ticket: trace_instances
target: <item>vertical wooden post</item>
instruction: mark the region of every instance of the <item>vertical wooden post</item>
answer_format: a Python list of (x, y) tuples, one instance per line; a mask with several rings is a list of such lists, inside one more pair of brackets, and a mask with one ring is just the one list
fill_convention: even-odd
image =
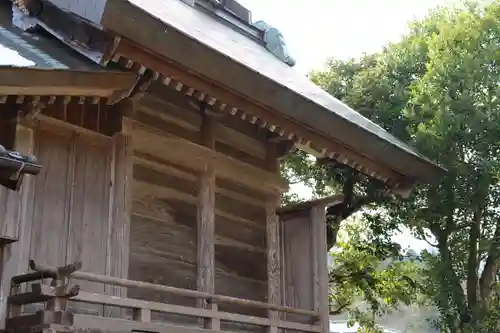
[[(133, 158), (132, 135), (132, 126), (131, 122), (128, 118), (124, 118), (122, 132), (116, 133), (113, 138), (112, 146), (112, 158), (110, 170), (110, 197), (108, 233), (108, 243), (107, 274), (114, 276), (126, 278), (128, 275), (129, 251), (130, 226), (131, 204), (131, 189), (133, 178)], [(116, 296), (125, 296), (125, 288), (117, 288), (113, 294)]]
[(141, 322), (151, 322), (151, 311), (150, 309), (138, 308), (137, 309), (133, 309), (133, 320)]
[[(197, 213), (197, 290), (210, 293), (215, 293), (215, 171), (210, 161), (205, 162), (204, 169), (199, 176), (199, 189)], [(200, 131), (200, 143), (210, 149), (215, 149), (214, 119), (205, 113), (202, 116), (202, 123)], [(209, 318), (204, 320), (203, 327), (216, 330), (220, 329), (220, 322), (215, 319)], [(208, 304), (205, 300), (198, 300), (198, 306), (206, 308)], [(216, 304), (209, 303), (211, 307), (215, 312), (217, 309)]]
[[(30, 251), (31, 228), (33, 220), (33, 206), (34, 194), (35, 180), (33, 176), (25, 176), (21, 190), (21, 198), (19, 210), (19, 215), (18, 219), (19, 227), (17, 231), (21, 247), (20, 258), (18, 264), (18, 272), (23, 273), (28, 270)], [(35, 153), (35, 145), (34, 130), (21, 124), (16, 124), (16, 131), (15, 150), (27, 155)]]
[(328, 274), (327, 249), (326, 224), (325, 204), (319, 204), (310, 208), (310, 221), (312, 225), (313, 262), (314, 286), (314, 310), (320, 313), (319, 321), (322, 327), (322, 333), (329, 333), (329, 325)]
[[(277, 193), (270, 196), (266, 209), (266, 233), (267, 255), (268, 292), (268, 302), (271, 304), (281, 305), (281, 276), (280, 249), (279, 218), (275, 211), (279, 205), (280, 195), (281, 194)], [(276, 143), (269, 143), (266, 152), (266, 163), (268, 171), (275, 173), (279, 173), (279, 162), (277, 158), (277, 151), (278, 147)], [(278, 312), (274, 311), (269, 311), (269, 319), (276, 320), (280, 317)], [(275, 326), (271, 326), (268, 331), (271, 333), (277, 333), (279, 329)]]
[[(133, 175), (133, 156), (132, 133), (132, 120), (123, 116), (120, 123), (121, 131), (114, 134), (112, 141), (110, 166), (108, 173), (110, 178), (108, 227), (107, 244), (106, 273), (108, 275), (125, 278), (128, 277), (131, 213), (131, 202)], [(105, 290), (107, 294), (115, 296), (126, 297), (127, 288), (106, 285)], [(110, 307), (104, 307), (104, 316), (120, 316), (122, 311), (116, 308)]]

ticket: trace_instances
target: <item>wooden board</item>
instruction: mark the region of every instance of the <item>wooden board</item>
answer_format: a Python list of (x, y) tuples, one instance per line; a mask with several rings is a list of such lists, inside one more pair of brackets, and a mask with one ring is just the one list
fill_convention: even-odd
[[(308, 204), (298, 205), (293, 209), (286, 209), (281, 213), (282, 252), (283, 268), (282, 287), (284, 294), (284, 304), (291, 307), (314, 310), (320, 313), (320, 323), (322, 327), (322, 332), (329, 332), (328, 280), (325, 208), (325, 203), (328, 199), (312, 201)], [(308, 323), (308, 319), (304, 317), (286, 313), (286, 319), (303, 323)]]
[[(146, 95), (140, 100), (136, 119), (143, 123), (150, 124), (159, 128), (166, 128), (170, 125), (174, 124), (191, 131), (199, 131), (201, 124), (201, 118), (199, 110), (193, 107), (185, 95), (160, 83), (156, 83), (151, 85)], [(265, 131), (254, 125), (237, 117), (222, 114), (217, 120), (215, 124), (215, 131), (216, 141), (230, 145), (239, 150), (261, 159), (265, 157)]]
[(70, 156), (74, 156), (72, 152), (72, 142), (66, 137), (46, 132), (37, 132), (35, 137), (36, 151), (40, 164), (45, 166), (35, 180), (35, 189), (33, 223), (33, 227), (31, 231), (30, 256), (33, 260), (49, 265), (58, 266), (66, 263), (70, 207), (71, 199), (70, 192), (72, 187), (74, 162), (70, 162)]
[(276, 193), (286, 190), (288, 186), (287, 182), (282, 179), (278, 176), (226, 155), (220, 152), (216, 152), (172, 134), (162, 132), (138, 123), (134, 127), (133, 138), (134, 150), (156, 156), (160, 156), (173, 162), (199, 171), (203, 166), (205, 162), (209, 160), (214, 163), (217, 176), (248, 186)]
[[(68, 238), (66, 263), (82, 261), (82, 270), (102, 274), (106, 272), (107, 258), (108, 227), (107, 218), (109, 214), (109, 202), (110, 190), (109, 181), (111, 161), (110, 145), (95, 145), (80, 137), (76, 137), (74, 144), (74, 161), (70, 158), (71, 163), (74, 163), (72, 173), (69, 214)], [(105, 293), (104, 285), (83, 282), (79, 284), (83, 290), (101, 293)], [(86, 306), (88, 313), (102, 314), (102, 307)]]
[[(302, 308), (312, 310), (314, 309), (313, 272), (313, 262), (315, 259), (312, 254), (312, 248), (311, 225), (308, 218), (294, 218), (282, 222), (284, 262), (283, 264), (284, 276), (284, 297), (285, 305), (293, 307)], [(303, 318), (287, 314), (287, 319), (299, 320)]]
[[(128, 232), (115, 232), (117, 228), (109, 224), (109, 219), (112, 215), (110, 198), (115, 198), (110, 195), (112, 174), (114, 182), (124, 184), (124, 174), (112, 171), (113, 151), (112, 139), (106, 138), (99, 138), (73, 134), (69, 131), (58, 132), (51, 130), (35, 129), (35, 153), (43, 167), (39, 175), (33, 179), (32, 197), (29, 202), (33, 203), (32, 213), (23, 214), (24, 220), (19, 221), (20, 227), (29, 222), (31, 228), (23, 228), (19, 236), (22, 244), (20, 249), (16, 248), (18, 261), (14, 264), (20, 268), (16, 272), (26, 272), (28, 268), (28, 260), (32, 259), (41, 264), (57, 266), (81, 260), (84, 271), (125, 277), (121, 265), (128, 267), (128, 251), (125, 260), (121, 260), (117, 253), (122, 253), (128, 242)], [(113, 292), (101, 284), (91, 283), (80, 283), (83, 290), (94, 292)], [(102, 314), (102, 306), (91, 305), (77, 308), (78, 312), (97, 314)], [(120, 204), (114, 206), (118, 211), (125, 209), (123, 199)], [(117, 259), (111, 267), (109, 256)], [(125, 186), (118, 189), (124, 197)], [(116, 220), (123, 225), (124, 219)]]
[(52, 69), (19, 68), (11, 67), (0, 67), (0, 95), (21, 95), (64, 96), (90, 96), (109, 97), (116, 91), (130, 89), (135, 82), (135, 76), (129, 73), (100, 71), (102, 72), (92, 72)]
[[(176, 166), (170, 165), (169, 172), (161, 172), (137, 164), (134, 169), (134, 176), (131, 236), (130, 278), (140, 280), (196, 290), (196, 199), (197, 187), (195, 178), (186, 179), (178, 176), (186, 173), (182, 170), (172, 171)], [(216, 198), (215, 239), (215, 293), (220, 294), (264, 301), (267, 294), (267, 277), (265, 269), (265, 216), (262, 208), (227, 196), (218, 192)], [(191, 306), (195, 305), (194, 301), (179, 297), (130, 289), (129, 296), (138, 298)], [(167, 321), (189, 323), (178, 317), (164, 315), (161, 320)], [(227, 311), (239, 311), (238, 307), (230, 306), (223, 307)], [(245, 313), (255, 314), (248, 308)]]

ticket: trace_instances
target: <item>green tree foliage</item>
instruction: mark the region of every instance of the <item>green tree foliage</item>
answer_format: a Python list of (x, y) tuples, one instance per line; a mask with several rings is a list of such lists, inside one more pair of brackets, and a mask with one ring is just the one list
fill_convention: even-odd
[(440, 8), (430, 13), (427, 18), (412, 25), (409, 33), (401, 42), (389, 45), (382, 52), (349, 61), (330, 61), (326, 70), (312, 73), (311, 79), (330, 93), (377, 123), (398, 137), (415, 145), (422, 153), (439, 162), (449, 170), (449, 174), (439, 183), (431, 186), (420, 186), (408, 200), (395, 203), (383, 186), (343, 166), (315, 164), (303, 155), (296, 155), (284, 165), (289, 173), (313, 186), (317, 194), (341, 190), (347, 199), (343, 207), (329, 214), (329, 242), (331, 247), (335, 244), (341, 220), (362, 208), (378, 206), (386, 213), (382, 218), (370, 218), (368, 222), (373, 234), (372, 249), (392, 247), (386, 235), (402, 225), (409, 227), (416, 236), (433, 244), (438, 249), (438, 256), (426, 256), (428, 269), (424, 291), (438, 308), (441, 315), (440, 327), (449, 332), (499, 332), (498, 309), (498, 291), (500, 251), (500, 162), (498, 158), (500, 149), (500, 3), (495, 1), (482, 5), (468, 4), (460, 8)]
[(377, 332), (376, 319), (397, 309), (402, 305), (409, 305), (419, 301), (420, 291), (420, 280), (422, 266), (414, 255), (395, 255), (392, 251), (388, 251), (370, 242), (374, 234), (367, 227), (367, 221), (363, 219), (358, 219), (344, 225), (332, 255), (333, 259), (333, 264), (329, 273), (330, 283), (330, 312), (333, 316), (348, 312), (351, 319), (359, 323), (366, 332)]

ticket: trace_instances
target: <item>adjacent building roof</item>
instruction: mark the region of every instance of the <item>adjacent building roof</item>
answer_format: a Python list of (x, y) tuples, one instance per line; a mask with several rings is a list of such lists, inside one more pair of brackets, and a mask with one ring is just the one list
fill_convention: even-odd
[[(12, 25), (12, 11), (10, 5), (2, 3), (0, 10), (0, 95), (22, 94), (31, 95), (43, 95), (47, 94), (58, 95), (70, 95), (77, 91), (90, 95), (101, 96), (107, 96), (116, 90), (130, 88), (135, 81), (135, 75), (121, 72), (110, 72), (75, 52), (47, 33), (41, 30), (33, 34), (20, 29)], [(99, 79), (103, 74), (110, 78), (106, 80)]]
[(236, 94), (246, 97), (338, 143), (382, 165), (389, 167), (405, 176), (422, 181), (431, 182), (439, 178), (444, 170), (403, 142), (397, 139), (380, 127), (318, 87), (304, 76), (275, 57), (260, 43), (203, 11), (198, 10), (179, 0), (108, 0), (100, 23), (107, 29), (115, 32), (150, 50), (162, 55), (186, 68), (220, 84)]
[(0, 66), (26, 67), (42, 69), (68, 69), (86, 71), (103, 71), (102, 67), (73, 51), (58, 40), (41, 29), (37, 29), (36, 33), (32, 33), (26, 32), (14, 26), (12, 22), (12, 11), (11, 6), (7, 3), (0, 6)]

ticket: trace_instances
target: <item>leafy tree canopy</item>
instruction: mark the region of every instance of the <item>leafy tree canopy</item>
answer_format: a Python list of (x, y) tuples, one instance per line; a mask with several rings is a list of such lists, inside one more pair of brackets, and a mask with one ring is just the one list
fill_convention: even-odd
[[(336, 261), (358, 262), (358, 269), (363, 270), (372, 259), (372, 252), (380, 260), (389, 251), (393, 256), (398, 249), (390, 240), (389, 234), (401, 226), (409, 227), (417, 238), (426, 240), (438, 250), (438, 256), (425, 255), (426, 269), (423, 274), (426, 280), (421, 289), (438, 308), (441, 316), (440, 326), (446, 332), (499, 332), (498, 305), (500, 246), (500, 159), (500, 3), (495, 1), (484, 3), (468, 3), (459, 7), (437, 8), (423, 20), (413, 23), (409, 33), (400, 42), (389, 45), (381, 52), (346, 61), (329, 60), (326, 70), (311, 73), (310, 78), (324, 89), (400, 138), (415, 145), (421, 152), (445, 166), (450, 172), (437, 184), (418, 187), (408, 200), (393, 201), (386, 187), (344, 166), (315, 161), (303, 154), (294, 154), (284, 165), (284, 173), (309, 184), (317, 196), (333, 192), (343, 192), (346, 199), (344, 204), (328, 211), (328, 234), (330, 247), (335, 245), (341, 221), (363, 208), (377, 208), (382, 214), (368, 216), (365, 220), (372, 234), (364, 249), (357, 248), (358, 244), (339, 242), (338, 246), (344, 250), (336, 254)], [(343, 286), (357, 294), (360, 289), (369, 303), (374, 292), (379, 297), (378, 289), (371, 286), (366, 290), (360, 285), (352, 286), (356, 279), (338, 281), (333, 279), (332, 290)], [(405, 292), (401, 292), (399, 300), (405, 300)]]

